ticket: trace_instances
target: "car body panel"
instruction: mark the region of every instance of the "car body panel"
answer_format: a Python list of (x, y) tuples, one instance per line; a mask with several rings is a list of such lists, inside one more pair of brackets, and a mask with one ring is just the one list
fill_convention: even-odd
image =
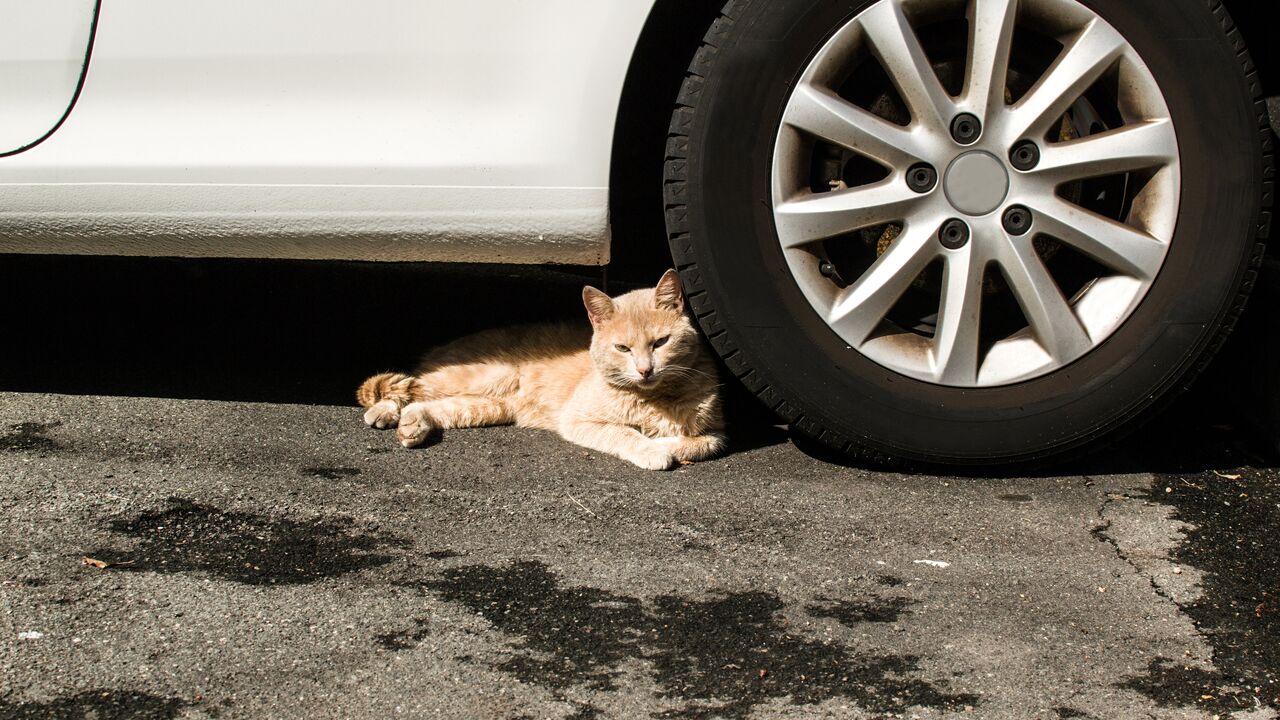
[(0, 252), (36, 252), (603, 264), (608, 259), (608, 174), (617, 106), (630, 57), (653, 0), (458, 3), (451, 0), (273, 1), (127, 0), (103, 6), (84, 90), (65, 124), (42, 145), (0, 160)]
[(20, 152), (37, 144), (56, 128), (69, 111), (79, 87), (91, 42), (97, 6), (96, 0), (0, 0), (0, 145), (0, 156)]

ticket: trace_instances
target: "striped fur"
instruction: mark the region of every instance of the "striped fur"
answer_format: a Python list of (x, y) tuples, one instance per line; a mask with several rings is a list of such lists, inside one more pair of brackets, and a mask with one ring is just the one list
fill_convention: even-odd
[(356, 391), (356, 397), (359, 404), (363, 407), (368, 408), (385, 399), (392, 400), (402, 405), (413, 401), (427, 399), (422, 391), (416, 378), (402, 373), (393, 373), (389, 372), (373, 376), (365, 381)]

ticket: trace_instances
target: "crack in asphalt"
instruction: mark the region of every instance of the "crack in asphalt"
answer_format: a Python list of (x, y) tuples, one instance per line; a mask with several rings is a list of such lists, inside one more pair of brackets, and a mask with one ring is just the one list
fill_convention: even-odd
[[(1158, 657), (1149, 662), (1145, 675), (1128, 678), (1117, 686), (1138, 691), (1162, 706), (1188, 706), (1204, 700), (1204, 690), (1220, 688), (1226, 678), (1219, 671), (1180, 665), (1168, 658)], [(1174, 605), (1180, 613), (1185, 613), (1184, 606), (1161, 587), (1152, 576), (1131, 559), (1116, 539), (1108, 533), (1114, 523), (1107, 515), (1107, 509), (1118, 500), (1149, 499), (1125, 494), (1118, 498), (1108, 494), (1096, 510), (1099, 523), (1090, 532), (1095, 538), (1111, 547), (1116, 557), (1130, 567), (1134, 574), (1146, 580), (1156, 595)], [(1212, 642), (1201, 631), (1199, 624), (1191, 619), (1197, 633), (1210, 649), (1210, 663), (1217, 668), (1217, 652)], [(1167, 555), (1164, 560), (1174, 562)]]
[(1200, 595), (1194, 601), (1178, 602), (1134, 562), (1111, 534), (1112, 523), (1107, 510), (1118, 498), (1107, 497), (1098, 508), (1098, 524), (1092, 531), (1096, 538), (1112, 547), (1116, 556), (1149, 582), (1155, 594), (1171, 603), (1189, 620), (1209, 650), (1211, 669), (1189, 665), (1179, 658), (1154, 657), (1142, 675), (1128, 677), (1116, 686), (1138, 691), (1163, 707), (1182, 707), (1222, 715), (1265, 707), (1280, 711), (1280, 584), (1280, 537), (1273, 530), (1280, 525), (1280, 481), (1274, 468), (1254, 466), (1242, 461), (1231, 448), (1201, 442), (1194, 452), (1169, 459), (1173, 471), (1154, 475), (1153, 487), (1166, 489), (1135, 498), (1172, 508), (1172, 517), (1187, 527), (1177, 545), (1164, 557), (1167, 561), (1200, 570)]
[(1280, 554), (1280, 537), (1275, 530), (1280, 524), (1280, 474), (1273, 468), (1255, 466), (1236, 455), (1230, 448), (1209, 447), (1205, 457), (1181, 458), (1186, 468), (1157, 476), (1168, 492), (1155, 492), (1150, 500), (1173, 508), (1173, 517), (1189, 526), (1173, 555), (1175, 561), (1202, 570), (1200, 597), (1180, 606), (1212, 650), (1213, 672), (1182, 666), (1177, 659), (1159, 658), (1152, 661), (1145, 677), (1131, 679), (1127, 685), (1144, 692), (1163, 706), (1196, 707), (1211, 713), (1224, 714), (1265, 707), (1280, 711)]
[[(1190, 666), (1171, 658), (1159, 657), (1149, 661), (1145, 674), (1128, 678), (1116, 686), (1138, 691), (1163, 707), (1202, 707), (1209, 705), (1218, 712), (1230, 712), (1251, 709), (1255, 704), (1239, 704), (1240, 688), (1232, 685), (1228, 676), (1218, 669), (1219, 651), (1212, 638), (1203, 631), (1198, 620), (1187, 612), (1188, 604), (1181, 603), (1156, 582), (1156, 578), (1131, 559), (1117, 540), (1108, 532), (1114, 524), (1106, 512), (1116, 501), (1153, 500), (1152, 495), (1138, 496), (1125, 494), (1120, 497), (1107, 496), (1099, 506), (1097, 514), (1100, 523), (1090, 531), (1098, 540), (1110, 546), (1118, 558), (1132, 569), (1134, 573), (1147, 581), (1155, 594), (1175, 606), (1179, 613), (1187, 615), (1199, 636), (1210, 650), (1209, 661), (1213, 669)], [(1166, 555), (1162, 559), (1174, 564), (1175, 559)]]
[[(1106, 517), (1106, 509), (1117, 499), (1109, 496), (1104, 499), (1097, 512), (1100, 524), (1094, 527), (1090, 532), (1095, 538), (1111, 547), (1118, 558), (1132, 569), (1134, 573), (1147, 581), (1155, 594), (1173, 604), (1181, 612), (1184, 607), (1156, 582), (1154, 577), (1145, 571), (1127, 555), (1118, 542), (1106, 532), (1112, 527), (1113, 521)], [(1143, 499), (1143, 498), (1125, 495), (1124, 500)], [(1164, 558), (1172, 562), (1171, 558)]]

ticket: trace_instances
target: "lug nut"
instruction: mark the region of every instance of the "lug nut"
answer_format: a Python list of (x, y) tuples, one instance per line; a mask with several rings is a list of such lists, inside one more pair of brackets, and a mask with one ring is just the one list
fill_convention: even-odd
[(1021, 171), (1027, 171), (1033, 169), (1038, 163), (1040, 159), (1040, 152), (1037, 145), (1033, 142), (1028, 140), (1017, 143), (1010, 152), (1010, 161), (1014, 168)]
[(1028, 232), (1032, 224), (1032, 214), (1025, 206), (1016, 205), (1008, 208), (1003, 215), (1002, 222), (1004, 229), (1011, 235), (1020, 236)]
[(968, 113), (962, 113), (954, 118), (951, 126), (951, 130), (953, 137), (957, 143), (964, 145), (970, 144), (977, 140), (981, 132), (981, 121), (975, 116)]
[(914, 191), (918, 193), (924, 193), (933, 189), (937, 181), (937, 172), (931, 165), (924, 163), (920, 163), (909, 168), (906, 175), (908, 186)]
[(958, 249), (964, 246), (969, 239), (970, 231), (966, 223), (958, 219), (950, 219), (943, 224), (939, 230), (938, 237), (941, 244), (948, 249)]

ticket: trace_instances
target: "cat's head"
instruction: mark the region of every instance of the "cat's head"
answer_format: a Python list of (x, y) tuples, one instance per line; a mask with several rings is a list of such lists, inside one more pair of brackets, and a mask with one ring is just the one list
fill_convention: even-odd
[(692, 367), (702, 350), (700, 336), (684, 312), (684, 301), (678, 273), (668, 269), (654, 288), (633, 291), (613, 298), (590, 286), (583, 288), (583, 299), (594, 331), (591, 348), (593, 361), (606, 382), (621, 387), (652, 389), (676, 379), (685, 378), (696, 372)]

